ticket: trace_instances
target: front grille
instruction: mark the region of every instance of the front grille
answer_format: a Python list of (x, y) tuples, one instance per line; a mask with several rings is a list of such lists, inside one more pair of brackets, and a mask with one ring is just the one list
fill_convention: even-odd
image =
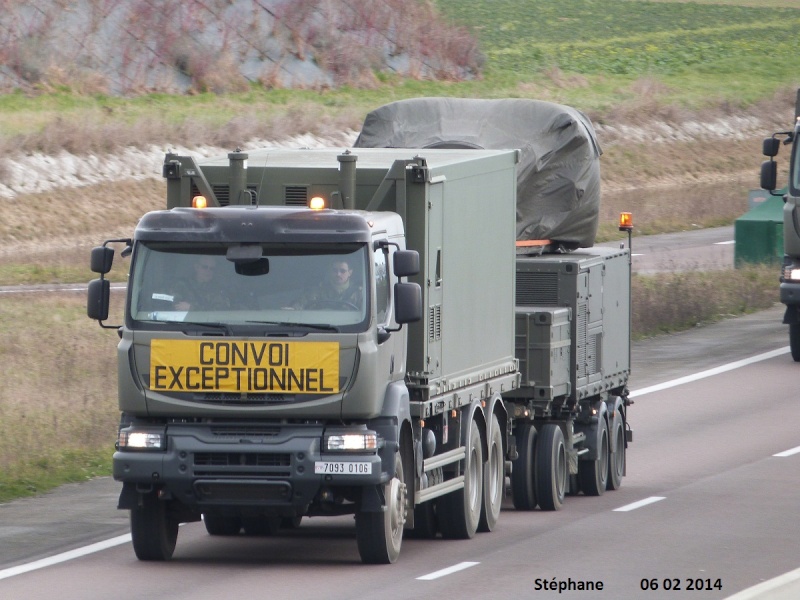
[(212, 452), (194, 453), (194, 466), (210, 466), (217, 467), (226, 466), (275, 467), (288, 467), (290, 464), (290, 454), (254, 453), (234, 453)]
[(200, 480), (194, 484), (195, 492), (201, 502), (242, 504), (253, 503), (263, 503), (273, 501), (288, 501), (291, 497), (292, 489), (289, 483), (285, 482), (238, 482), (204, 481)]
[(213, 436), (240, 439), (271, 437), (279, 434), (281, 430), (280, 426), (265, 425), (235, 424), (225, 425), (212, 425), (210, 429)]

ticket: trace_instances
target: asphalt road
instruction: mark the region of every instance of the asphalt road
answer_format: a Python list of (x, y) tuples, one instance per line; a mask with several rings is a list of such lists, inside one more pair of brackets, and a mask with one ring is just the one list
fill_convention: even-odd
[[(800, 446), (795, 425), (797, 366), (786, 353), (786, 335), (779, 308), (634, 345), (632, 386), (635, 403), (629, 414), (636, 437), (628, 452), (628, 474), (621, 489), (596, 498), (571, 497), (559, 513), (519, 512), (507, 506), (495, 531), (466, 541), (406, 540), (398, 564), (371, 568), (359, 562), (351, 518), (307, 519), (299, 529), (271, 537), (210, 538), (200, 523), (182, 527), (174, 561), (162, 565), (137, 562), (127, 539), (126, 514), (115, 510), (118, 485), (108, 478), (66, 486), (42, 497), (0, 505), (0, 598), (218, 598), (222, 597), (363, 598), (455, 597), (468, 598), (562, 597), (557, 591), (536, 588), (545, 582), (603, 582), (605, 596), (622, 599), (658, 596), (666, 585), (703, 598), (723, 598), (800, 567), (797, 541), (800, 537), (800, 521), (795, 519), (800, 495), (800, 453), (779, 457), (774, 455)], [(40, 560), (69, 558), (68, 550), (81, 555), (96, 542), (104, 549), (28, 572)], [(718, 372), (718, 367), (776, 350), (772, 358)], [(567, 598), (598, 597), (596, 592), (567, 592)], [(658, 387), (699, 373), (704, 376), (662, 389)], [(641, 589), (658, 583), (659, 591)]]
[[(182, 526), (174, 561), (162, 565), (137, 562), (130, 546), (126, 513), (115, 509), (119, 486), (108, 477), (63, 487), (39, 497), (0, 505), (0, 598), (29, 599), (270, 597), (275, 598), (398, 598), (443, 596), (465, 598), (593, 597), (638, 598), (687, 593), (700, 598), (800, 598), (798, 544), (800, 524), (796, 518), (800, 488), (800, 436), (796, 429), (796, 384), (799, 367), (786, 354), (787, 337), (780, 306), (757, 314), (633, 344), (631, 386), (635, 403), (629, 415), (636, 436), (628, 454), (628, 474), (621, 489), (598, 498), (570, 497), (561, 512), (517, 512), (507, 503), (496, 530), (467, 541), (405, 540), (400, 560), (393, 566), (367, 567), (358, 560), (352, 518), (308, 519), (296, 530), (269, 537), (211, 538), (200, 523)], [(639, 244), (634, 239), (634, 269), (691, 268), (686, 256), (704, 256), (705, 265), (727, 261), (713, 255), (716, 245), (731, 255), (732, 228), (720, 228), (676, 242), (674, 237), (654, 236)], [(603, 583), (603, 591), (558, 593), (550, 585)], [(702, 243), (687, 254), (682, 248)]]

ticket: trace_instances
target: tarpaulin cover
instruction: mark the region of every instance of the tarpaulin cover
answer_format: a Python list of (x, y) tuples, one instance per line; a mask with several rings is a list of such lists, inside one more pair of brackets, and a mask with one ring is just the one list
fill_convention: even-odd
[(499, 99), (421, 98), (391, 103), (369, 112), (354, 147), (519, 149), (521, 155), (517, 170), (517, 240), (548, 240), (572, 247), (592, 247), (597, 232), (601, 192), (599, 158), (601, 151), (591, 122), (582, 112), (570, 107), (543, 101), (520, 99)]

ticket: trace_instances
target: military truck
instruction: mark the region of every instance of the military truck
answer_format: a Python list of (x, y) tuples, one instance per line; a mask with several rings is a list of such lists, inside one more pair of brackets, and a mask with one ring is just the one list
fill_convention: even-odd
[[(761, 188), (768, 191), (773, 195), (782, 196), (784, 201), (783, 214), (783, 237), (784, 255), (780, 281), (780, 301), (786, 305), (783, 322), (788, 325), (791, 356), (795, 362), (800, 362), (800, 171), (800, 151), (798, 151), (798, 137), (800, 133), (800, 89), (798, 89), (795, 110), (795, 121), (792, 130), (775, 132), (763, 141), (763, 154), (770, 159), (762, 163), (760, 177)], [(779, 152), (781, 144), (792, 146), (789, 168), (788, 186), (777, 193), (777, 163), (775, 159)]]
[[(568, 492), (595, 495), (620, 487), (631, 431), (628, 420), (630, 250), (592, 249), (599, 189), (598, 150), (589, 121), (574, 109), (532, 101), (464, 101), (455, 120), (447, 116), (453, 107), (441, 100), (426, 99), (371, 113), (354, 148), (235, 151), (225, 157), (200, 161), (170, 152), (164, 159), (168, 209), (143, 215), (131, 239), (110, 240), (92, 251), (92, 269), (101, 276), (89, 284), (88, 314), (105, 327), (118, 328), (119, 403), (121, 418), (112, 474), (123, 485), (118, 508), (129, 510), (134, 551), (141, 560), (167, 560), (174, 554), (179, 523), (202, 520), (210, 535), (272, 534), (307, 517), (354, 515), (358, 551), (364, 563), (392, 563), (399, 557), (403, 536), (465, 538), (495, 528), (507, 490), (519, 510), (559, 510)], [(447, 121), (462, 134), (412, 148), (374, 147), (383, 137), (371, 124), (403, 121), (396, 109), (415, 116), (418, 129)], [(109, 272), (118, 245), (131, 261), (123, 324), (109, 325)], [(504, 115), (483, 140), (467, 135), (472, 124), (490, 116)], [(540, 147), (518, 141), (535, 129)], [(504, 126), (514, 138), (496, 135)]]

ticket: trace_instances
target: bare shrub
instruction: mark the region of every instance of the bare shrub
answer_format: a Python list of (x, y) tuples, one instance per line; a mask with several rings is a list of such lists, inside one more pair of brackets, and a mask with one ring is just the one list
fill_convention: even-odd
[(769, 308), (779, 301), (775, 278), (774, 266), (749, 266), (735, 271), (689, 271), (674, 273), (662, 273), (657, 276), (634, 275), (632, 279), (632, 332), (636, 338), (687, 329), (699, 325), (716, 321), (726, 317)]

